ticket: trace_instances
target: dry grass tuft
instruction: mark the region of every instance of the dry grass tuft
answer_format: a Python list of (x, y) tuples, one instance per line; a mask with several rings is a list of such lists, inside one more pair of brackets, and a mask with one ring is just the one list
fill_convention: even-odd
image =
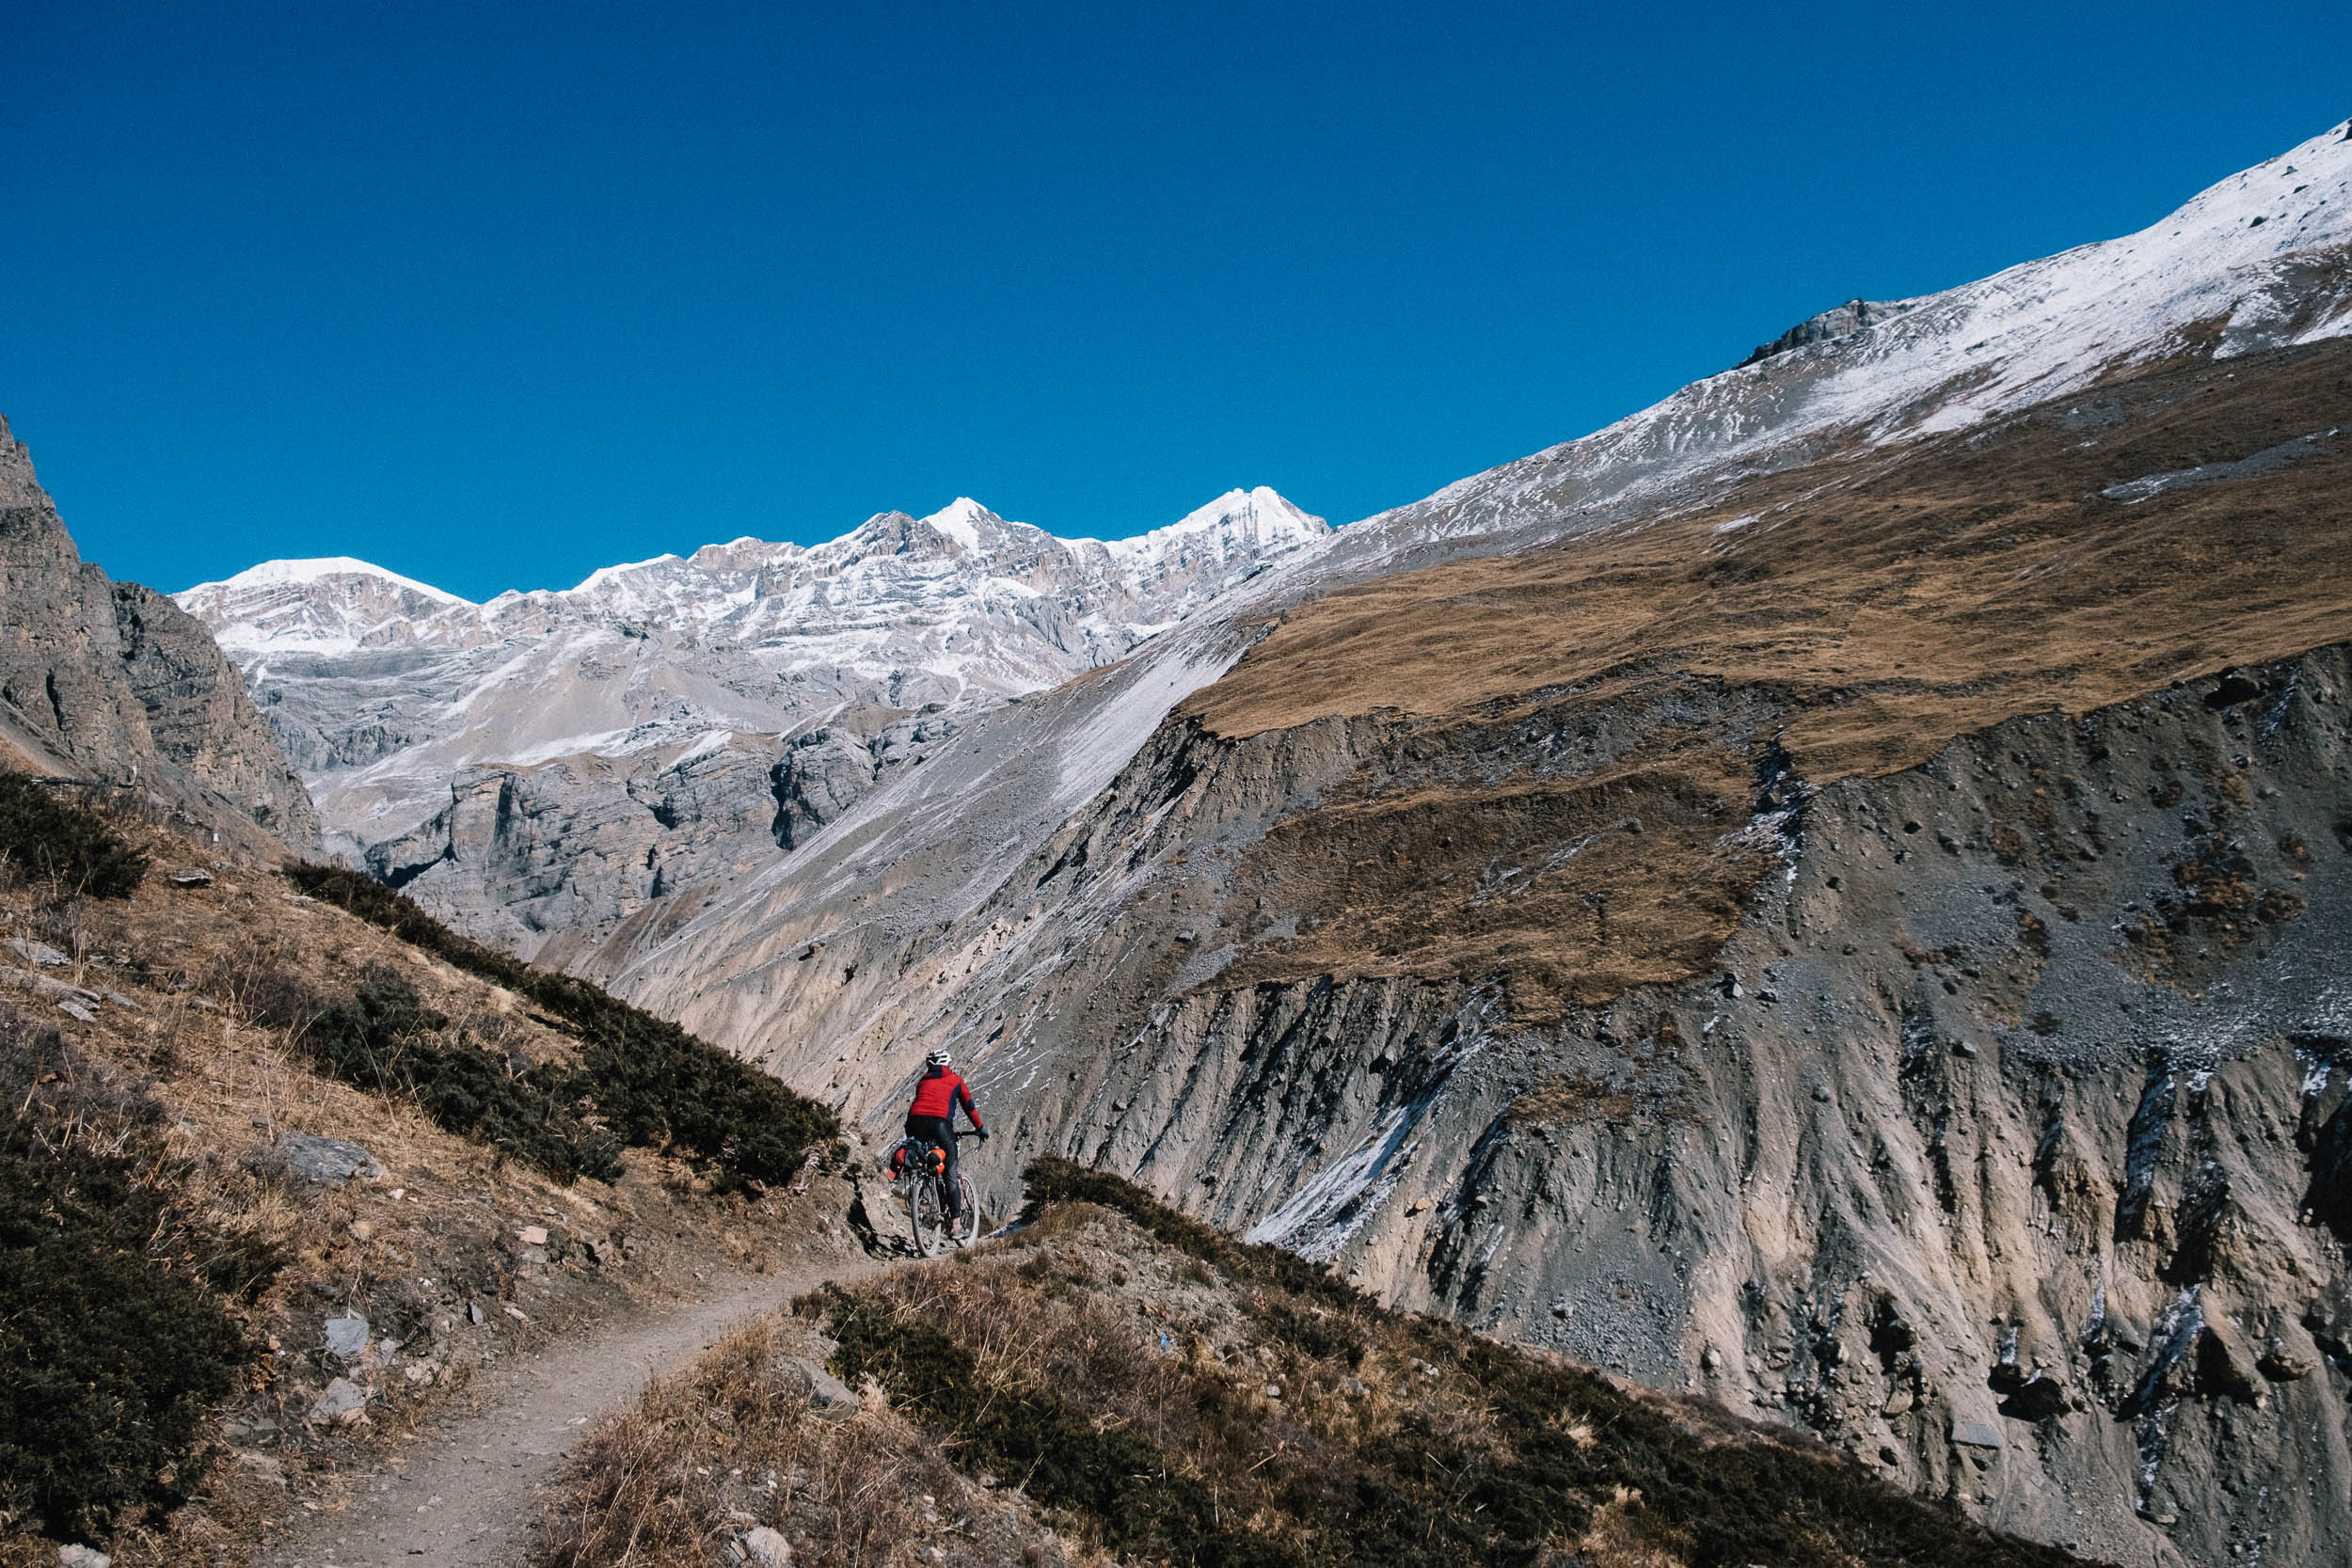
[(703, 1568), (743, 1533), (759, 1525), (777, 1529), (792, 1545), (794, 1562), (812, 1568), (850, 1568), (935, 1560), (919, 1555), (925, 1544), (936, 1544), (948, 1563), (1065, 1560), (1041, 1538), (1022, 1548), (1017, 1507), (965, 1480), (943, 1453), (871, 1392), (857, 1414), (837, 1422), (812, 1414), (802, 1365), (821, 1358), (829, 1346), (796, 1321), (764, 1320), (740, 1326), (686, 1372), (656, 1382), (633, 1407), (603, 1418), (573, 1456), (564, 1499), (552, 1510), (534, 1562), (544, 1568)]

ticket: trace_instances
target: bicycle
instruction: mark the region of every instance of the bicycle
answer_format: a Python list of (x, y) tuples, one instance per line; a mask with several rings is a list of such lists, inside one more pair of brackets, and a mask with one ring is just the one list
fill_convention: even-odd
[[(925, 1258), (937, 1255), (943, 1241), (967, 1247), (977, 1239), (979, 1220), (977, 1200), (971, 1180), (959, 1169), (960, 1218), (951, 1227), (945, 1212), (945, 1153), (929, 1140), (908, 1135), (894, 1147), (887, 1165), (894, 1182), (903, 1171), (912, 1180), (905, 1192), (917, 1249)], [(960, 1140), (979, 1135), (959, 1130), (950, 1135)]]

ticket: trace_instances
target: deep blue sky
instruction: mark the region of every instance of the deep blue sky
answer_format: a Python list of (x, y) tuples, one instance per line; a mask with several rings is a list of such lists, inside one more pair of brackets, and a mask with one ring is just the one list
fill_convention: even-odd
[(574, 582), (596, 565), (741, 535), (819, 540), (887, 507), (930, 511), (961, 492), (1061, 533), (1121, 534), (1170, 520), (1227, 486), (1265, 483), (1342, 522), (1614, 420), (1847, 296), (1918, 293), (2150, 222), (2199, 188), (2352, 114), (2343, 2), (2245, 6), (1089, 6), (437, 4), (381, 0), (112, 5), (101, 0), (10, 0), (0, 57), (0, 400), (88, 558), (168, 590), (278, 555), (358, 554), (468, 594)]

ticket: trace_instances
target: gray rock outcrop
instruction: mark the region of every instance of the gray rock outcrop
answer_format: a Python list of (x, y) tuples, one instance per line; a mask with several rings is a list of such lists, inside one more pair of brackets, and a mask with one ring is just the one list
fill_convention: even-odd
[(54, 505), (34, 476), (29, 454), (0, 420), (0, 753), (30, 770), (151, 795), (244, 843), (314, 846), (319, 825), (309, 795), (206, 627), (170, 601), (136, 583), (112, 583), (98, 566), (82, 561)]

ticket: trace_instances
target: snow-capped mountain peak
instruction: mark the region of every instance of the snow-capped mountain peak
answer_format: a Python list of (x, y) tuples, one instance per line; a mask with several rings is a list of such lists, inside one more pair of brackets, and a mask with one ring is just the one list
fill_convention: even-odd
[(296, 560), (277, 560), (260, 563), (212, 586), (227, 589), (251, 589), (313, 584), (341, 578), (370, 578), (451, 605), (468, 604), (459, 596), (351, 556)]
[(352, 557), (264, 562), (220, 582), (201, 584), (174, 597), (211, 626), (216, 641), (236, 659), (265, 650), (332, 654), (431, 637), (430, 626), (469, 616), (479, 608), (459, 596)]
[(982, 529), (987, 525), (1003, 526), (1004, 520), (983, 505), (967, 497), (959, 497), (946, 507), (918, 520), (954, 540), (966, 550), (978, 551), (982, 546)]

